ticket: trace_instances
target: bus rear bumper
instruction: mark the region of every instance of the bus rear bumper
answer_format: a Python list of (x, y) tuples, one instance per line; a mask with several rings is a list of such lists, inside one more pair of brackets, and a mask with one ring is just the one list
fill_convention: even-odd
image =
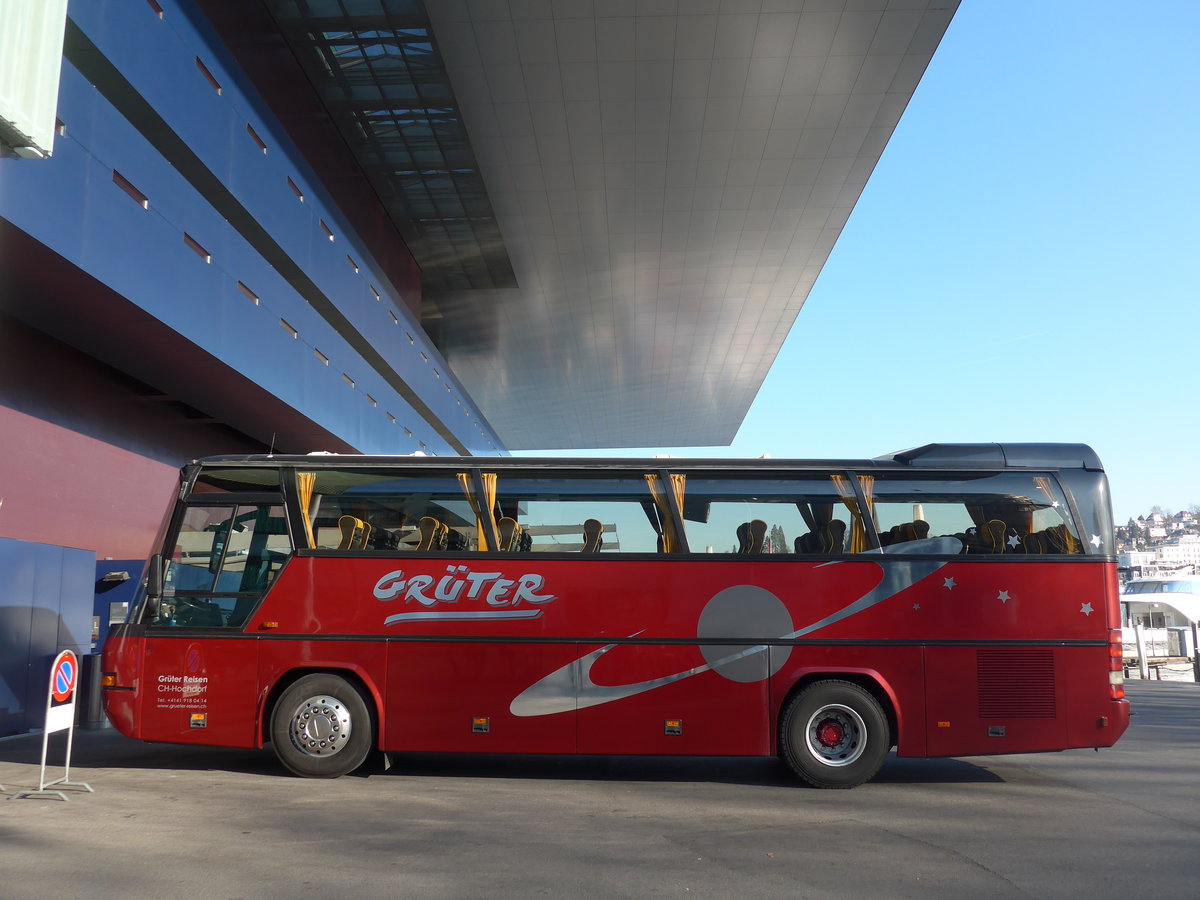
[(1103, 730), (1107, 740), (1096, 743), (1098, 747), (1102, 746), (1106, 747), (1113, 746), (1125, 732), (1130, 724), (1131, 708), (1128, 700), (1115, 700), (1110, 703), (1110, 712), (1097, 723), (1099, 728)]

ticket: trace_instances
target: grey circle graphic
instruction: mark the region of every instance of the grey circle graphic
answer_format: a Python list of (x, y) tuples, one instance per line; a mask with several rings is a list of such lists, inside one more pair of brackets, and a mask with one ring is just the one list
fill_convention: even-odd
[(790, 657), (791, 647), (782, 646), (754, 649), (762, 646), (758, 642), (788, 635), (795, 630), (790, 614), (781, 600), (769, 591), (751, 585), (738, 585), (721, 590), (709, 600), (702, 612), (697, 625), (697, 635), (701, 640), (718, 638), (727, 639), (746, 638), (748, 643), (701, 644), (700, 649), (707, 664), (720, 675), (734, 682), (749, 683), (761, 681), (775, 674)]

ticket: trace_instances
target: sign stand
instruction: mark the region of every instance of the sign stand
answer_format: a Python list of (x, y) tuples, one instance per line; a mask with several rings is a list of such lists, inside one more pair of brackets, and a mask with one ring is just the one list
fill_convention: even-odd
[[(76, 654), (68, 649), (58, 654), (52, 667), (48, 693), (38, 789), (19, 791), (8, 799), (33, 798), (70, 799), (62, 790), (48, 790), (53, 787), (66, 788), (94, 792), (87, 783), (70, 781), (70, 760), (72, 747), (75, 715), (75, 694), (79, 679), (80, 666)], [(46, 782), (46, 760), (48, 743), (50, 734), (62, 730), (68, 731), (66, 750), (65, 770), (63, 777), (53, 781)]]

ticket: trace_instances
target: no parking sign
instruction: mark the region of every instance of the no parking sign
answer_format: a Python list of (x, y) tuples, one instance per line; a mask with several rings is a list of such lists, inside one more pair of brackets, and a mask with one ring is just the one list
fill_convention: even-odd
[[(60, 790), (47, 790), (51, 787), (65, 787), (93, 792), (87, 783), (69, 781), (70, 764), (75, 716), (75, 701), (80, 669), (78, 657), (72, 650), (64, 650), (58, 654), (52, 665), (50, 674), (38, 789), (17, 792), (11, 799), (26, 797), (43, 797), (67, 800), (67, 796)], [(45, 776), (47, 748), (50, 733), (68, 730), (64, 777), (47, 783)]]
[(75, 693), (78, 680), (79, 666), (78, 659), (73, 651), (65, 650), (58, 655), (52, 667), (50, 682), (50, 701), (45, 728), (46, 732), (55, 732), (71, 726), (74, 721)]

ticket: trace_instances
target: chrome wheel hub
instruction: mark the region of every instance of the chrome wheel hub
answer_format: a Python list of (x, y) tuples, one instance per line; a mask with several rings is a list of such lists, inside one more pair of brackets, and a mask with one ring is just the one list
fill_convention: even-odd
[(844, 705), (830, 704), (815, 711), (807, 723), (805, 739), (810, 753), (819, 761), (829, 766), (838, 767), (849, 765), (861, 757), (866, 748), (867, 731), (864, 721), (856, 711)]
[(351, 732), (352, 724), (350, 715), (344, 703), (329, 695), (318, 695), (309, 698), (299, 705), (291, 720), (289, 734), (293, 746), (306, 755), (324, 757), (335, 754), (345, 747)]

